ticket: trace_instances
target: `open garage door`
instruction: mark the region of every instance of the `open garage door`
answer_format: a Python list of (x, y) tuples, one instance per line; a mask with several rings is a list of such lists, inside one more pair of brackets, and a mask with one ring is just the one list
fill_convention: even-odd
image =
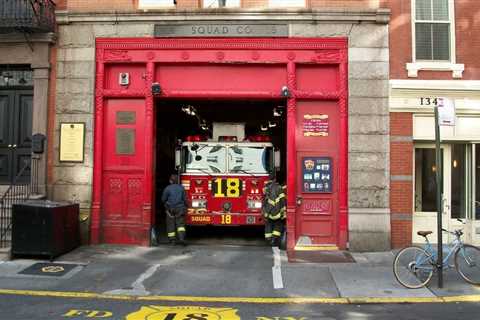
[[(165, 242), (165, 211), (160, 201), (162, 191), (167, 186), (170, 174), (177, 173), (186, 190), (189, 207), (187, 213), (188, 237), (190, 241), (206, 243), (217, 242), (232, 244), (244, 244), (263, 243), (263, 217), (261, 213), (261, 203), (265, 182), (275, 177), (279, 183), (286, 184), (286, 129), (285, 110), (286, 100), (237, 100), (215, 99), (192, 100), (164, 99), (159, 98), (156, 103), (156, 224), (159, 235), (160, 242)], [(176, 150), (178, 158), (178, 167), (175, 162)]]

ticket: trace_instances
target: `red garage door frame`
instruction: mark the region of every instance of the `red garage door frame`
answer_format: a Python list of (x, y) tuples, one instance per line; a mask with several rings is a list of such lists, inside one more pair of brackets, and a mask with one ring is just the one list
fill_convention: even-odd
[[(335, 176), (334, 187), (336, 194), (332, 200), (335, 219), (334, 223), (335, 245), (340, 249), (346, 249), (348, 238), (348, 66), (348, 46), (346, 38), (297, 38), (273, 39), (267, 38), (245, 39), (239, 38), (217, 39), (97, 38), (96, 44), (95, 124), (94, 139), (94, 169), (91, 226), (91, 243), (109, 242), (148, 245), (151, 226), (154, 222), (154, 145), (154, 97), (151, 90), (152, 83), (156, 82), (156, 70), (159, 65), (226, 65), (280, 65), (286, 68), (286, 84), (290, 94), (287, 100), (287, 214), (288, 250), (294, 249), (301, 232), (299, 222), (302, 218), (297, 204), (298, 170), (297, 153), (305, 152), (316, 153), (310, 142), (304, 150), (297, 149), (298, 135), (297, 101), (334, 101), (338, 107), (337, 140), (338, 153), (334, 158)], [(113, 137), (107, 136), (108, 122), (106, 126), (109, 104), (120, 110), (134, 100), (133, 106), (140, 101), (144, 108), (141, 121), (143, 131), (141, 157), (126, 161), (127, 165), (122, 166), (122, 159), (109, 162), (109, 155), (103, 151)], [(111, 219), (106, 217), (106, 200), (105, 195), (122, 184), (121, 179), (110, 185), (105, 184), (106, 174), (131, 175), (130, 168), (137, 173), (134, 180), (128, 180), (128, 187), (137, 190), (136, 199), (138, 208), (135, 222), (123, 219), (121, 211)], [(177, 88), (162, 91), (159, 97), (174, 98), (223, 98), (240, 99), (244, 98), (277, 99), (282, 98), (281, 88), (257, 90), (254, 84), (251, 89), (231, 90), (196, 90)], [(304, 88), (298, 85), (298, 68), (303, 66), (332, 66), (337, 70), (332, 79), (317, 78)], [(130, 86), (118, 85), (118, 70), (131, 70), (130, 75), (137, 80)], [(333, 87), (319, 85), (329, 81), (336, 83)], [(125, 207), (128, 212), (128, 202)]]

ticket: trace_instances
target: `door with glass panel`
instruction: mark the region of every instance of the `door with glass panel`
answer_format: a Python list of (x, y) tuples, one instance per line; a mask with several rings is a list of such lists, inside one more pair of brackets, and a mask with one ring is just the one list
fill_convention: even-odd
[[(472, 177), (474, 150), (471, 144), (454, 143), (441, 146), (442, 162), (442, 183), (443, 197), (442, 201), (443, 211), (442, 220), (443, 228), (450, 230), (461, 228), (465, 231), (465, 241), (472, 242), (473, 229), (472, 224), (473, 212), (472, 199), (474, 183)], [(415, 210), (413, 222), (413, 242), (421, 242), (422, 238), (415, 233), (420, 230), (430, 230), (434, 232), (429, 238), (432, 242), (436, 242), (437, 237), (436, 232), (437, 228), (436, 181), (435, 149), (434, 145), (416, 145), (415, 152), (414, 206)], [(450, 235), (445, 233), (443, 238), (445, 242), (452, 240)], [(464, 221), (465, 225), (457, 219)]]
[[(417, 231), (433, 231), (433, 233), (429, 238), (432, 242), (436, 242), (437, 236), (437, 210), (436, 195), (437, 191), (436, 176), (437, 168), (435, 158), (435, 145), (415, 145), (414, 166), (414, 202), (413, 229), (412, 239), (413, 243), (419, 243), (423, 242), (423, 237), (417, 235)], [(448, 204), (450, 201), (450, 187), (451, 167), (445, 164), (450, 163), (451, 157), (451, 146), (442, 144), (441, 149), (442, 175), (441, 175), (443, 183), (441, 187), (443, 192), (443, 196), (442, 203), (444, 212), (442, 216), (442, 224), (445, 229), (449, 229), (450, 219), (450, 208)]]

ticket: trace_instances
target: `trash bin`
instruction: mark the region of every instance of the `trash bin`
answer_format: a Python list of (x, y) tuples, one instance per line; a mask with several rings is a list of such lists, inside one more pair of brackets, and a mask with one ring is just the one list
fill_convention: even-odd
[(11, 252), (12, 256), (19, 255), (37, 255), (48, 256), (51, 261), (55, 257), (70, 251), (79, 246), (79, 205), (75, 204), (49, 201), (50, 200), (31, 200), (22, 203), (13, 205), (12, 222), (12, 245)]

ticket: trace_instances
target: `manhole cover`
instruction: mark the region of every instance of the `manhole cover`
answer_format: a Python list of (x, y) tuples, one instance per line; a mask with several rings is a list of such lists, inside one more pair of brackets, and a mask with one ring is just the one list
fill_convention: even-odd
[(35, 263), (29, 267), (19, 272), (18, 274), (30, 275), (43, 276), (49, 276), (60, 277), (66, 274), (73, 269), (79, 265), (73, 264), (51, 263)]

